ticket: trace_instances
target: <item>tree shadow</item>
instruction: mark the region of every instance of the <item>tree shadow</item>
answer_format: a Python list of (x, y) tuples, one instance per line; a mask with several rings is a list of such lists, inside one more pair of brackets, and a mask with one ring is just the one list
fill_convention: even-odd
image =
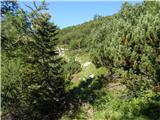
[(160, 82), (160, 68), (157, 68), (156, 71), (156, 78), (157, 82)]
[(157, 102), (152, 102), (150, 103), (145, 107), (142, 109), (141, 109), (140, 113), (143, 113), (141, 114), (152, 120), (159, 120), (160, 118), (160, 104)]
[(75, 113), (71, 113), (74, 115), (72, 116), (75, 116), (77, 111), (79, 110), (80, 106), (84, 103), (88, 103), (92, 104), (94, 103), (96, 99), (100, 98), (101, 96), (105, 94), (105, 93), (99, 91), (105, 84), (106, 82), (107, 84), (108, 80), (110, 80), (112, 75), (108, 74), (109, 75), (102, 75), (96, 78), (89, 78), (84, 81), (83, 81), (76, 87), (75, 87), (67, 92), (66, 96), (65, 97), (65, 105), (64, 105), (65, 107), (63, 113), (71, 110)]

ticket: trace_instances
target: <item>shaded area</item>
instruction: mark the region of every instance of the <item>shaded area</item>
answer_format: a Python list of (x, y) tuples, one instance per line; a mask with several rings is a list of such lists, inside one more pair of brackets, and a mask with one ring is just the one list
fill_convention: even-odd
[(145, 116), (151, 120), (159, 120), (160, 118), (160, 104), (157, 102), (150, 102), (149, 104), (142, 109), (141, 109), (140, 113)]
[(73, 88), (74, 89), (69, 90), (67, 94), (66, 95), (64, 103), (65, 103), (64, 106), (64, 110), (62, 114), (65, 112), (72, 110), (74, 111), (73, 115), (72, 117), (76, 115), (76, 113), (79, 109), (82, 104), (84, 103), (88, 103), (93, 104), (95, 101), (97, 99), (106, 94), (100, 91), (99, 90), (109, 81), (107, 80), (112, 80), (113, 78), (111, 74), (112, 73), (107, 73), (109, 74), (98, 76), (100, 77), (94, 78), (89, 78), (84, 81), (81, 82), (78, 86)]

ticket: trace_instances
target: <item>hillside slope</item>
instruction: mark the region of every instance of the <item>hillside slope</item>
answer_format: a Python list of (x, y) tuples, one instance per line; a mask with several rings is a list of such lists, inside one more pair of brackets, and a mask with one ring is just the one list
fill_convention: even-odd
[[(160, 10), (160, 2), (148, 1), (143, 1), (145, 2), (133, 5), (128, 3), (124, 3), (120, 11), (112, 16), (102, 17), (95, 20), (90, 21), (83, 24), (66, 28), (62, 30), (60, 36), (61, 40), (60, 44), (66, 47), (71, 51), (75, 51), (71, 56), (73, 57), (80, 53), (84, 54), (89, 56), (91, 64), (95, 67), (88, 68), (89, 74), (95, 74), (94, 72), (100, 68), (104, 68), (101, 74), (92, 79), (88, 78), (84, 81), (82, 80), (79, 84), (74, 87), (70, 89), (74, 94), (75, 100), (80, 99), (77, 101), (78, 107), (73, 105), (69, 111), (65, 113), (62, 119), (67, 120), (75, 119), (86, 120), (160, 120), (160, 90), (159, 92), (160, 84)], [(74, 81), (77, 81), (77, 76), (82, 79), (81, 76), (85, 76), (86, 72), (84, 68), (83, 70), (75, 75)], [(81, 57), (84, 59), (86, 57)], [(79, 103), (78, 101), (82, 101)]]

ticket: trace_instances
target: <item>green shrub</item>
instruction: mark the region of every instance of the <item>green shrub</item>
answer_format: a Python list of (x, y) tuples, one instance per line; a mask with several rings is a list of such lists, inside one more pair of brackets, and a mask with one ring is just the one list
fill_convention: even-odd
[(74, 74), (75, 74), (81, 71), (82, 70), (81, 65), (80, 63), (76, 61), (72, 58), (72, 59), (67, 62), (64, 66), (64, 72), (66, 80), (71, 80)]
[[(134, 96), (132, 99), (128, 100), (113, 97), (112, 94), (108, 94), (102, 98), (96, 103), (95, 104), (95, 111), (94, 116), (98, 118), (99, 115), (102, 117), (102, 115), (105, 119), (118, 120), (155, 120), (159, 120), (160, 118), (160, 98), (160, 94), (155, 93), (150, 91), (148, 91), (148, 92), (136, 98)], [(99, 114), (97, 113), (101, 112), (101, 114)]]

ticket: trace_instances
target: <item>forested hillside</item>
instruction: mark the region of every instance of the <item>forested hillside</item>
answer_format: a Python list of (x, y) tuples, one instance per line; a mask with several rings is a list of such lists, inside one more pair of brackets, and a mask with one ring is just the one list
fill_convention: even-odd
[(1, 70), (2, 84), (2, 102), (1, 117), (5, 120), (160, 120), (160, 2), (152, 1), (146, 1), (136, 4), (132, 4), (125, 2), (118, 13), (110, 16), (96, 16), (90, 21), (77, 25), (61, 29), (57, 27), (54, 23), (50, 22), (51, 17), (47, 11), (47, 6), (45, 2), (38, 6), (33, 2), (33, 8), (29, 7), (31, 11), (25, 11), (15, 2), (2, 1), (1, 4), (1, 33), (1, 52), (2, 66)]
[[(103, 83), (102, 92), (104, 88), (104, 90), (107, 95), (103, 96), (90, 106), (93, 111), (93, 115), (92, 119), (109, 119), (113, 120), (136, 119), (146, 119), (155, 120), (160, 119), (160, 98), (159, 94), (160, 90), (160, 10), (160, 2), (145, 2), (138, 4), (132, 5), (126, 2), (122, 5), (121, 10), (117, 13), (111, 16), (104, 17), (100, 17), (89, 22), (79, 25), (63, 29), (60, 36), (62, 43), (66, 45), (72, 51), (78, 50), (85, 54), (85, 53), (89, 53), (90, 58), (92, 62), (98, 68), (104, 67), (108, 70), (103, 70), (103, 75), (95, 80), (97, 85), (97, 80), (101, 79), (107, 81)], [(114, 91), (119, 92), (114, 96)], [(84, 117), (86, 115), (81, 115)], [(105, 89), (109, 89), (108, 91)], [(85, 113), (79, 112), (83, 114)]]
[(69, 48), (74, 50), (75, 49), (80, 49), (84, 48), (88, 47), (86, 46), (90, 44), (88, 43), (90, 38), (88, 35), (90, 35), (93, 30), (96, 29), (101, 26), (106, 22), (111, 20), (112, 17), (106, 16), (108, 17), (103, 17), (101, 16), (97, 17), (95, 16), (91, 21), (78, 25), (65, 28), (61, 31), (60, 32), (60, 44), (67, 45)]

